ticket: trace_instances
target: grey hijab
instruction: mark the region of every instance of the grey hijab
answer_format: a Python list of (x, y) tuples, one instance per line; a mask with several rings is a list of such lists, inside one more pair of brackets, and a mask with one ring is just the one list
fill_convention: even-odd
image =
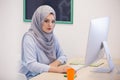
[(38, 7), (36, 11), (34, 13), (32, 18), (31, 27), (27, 33), (28, 35), (32, 36), (32, 37), (35, 41), (35, 42), (39, 48), (43, 51), (50, 61), (51, 62), (55, 60), (56, 58), (56, 53), (54, 44), (55, 38), (53, 32), (49, 33), (47, 33), (42, 30), (42, 25), (41, 27), (42, 23), (47, 16), (51, 13), (55, 16), (56, 19), (56, 15), (55, 12), (53, 8), (47, 5), (43, 5), (39, 7)]

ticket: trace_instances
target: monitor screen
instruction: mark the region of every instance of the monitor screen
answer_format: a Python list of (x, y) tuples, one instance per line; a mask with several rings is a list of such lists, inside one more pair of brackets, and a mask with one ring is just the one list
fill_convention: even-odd
[(97, 60), (101, 59), (100, 58), (99, 56), (101, 55), (100, 52), (100, 51), (102, 48), (102, 43), (103, 41), (107, 41), (108, 34), (109, 22), (109, 17), (101, 17), (103, 18), (92, 19), (90, 23), (90, 26), (88, 40), (87, 47), (85, 59), (85, 65), (88, 66)]

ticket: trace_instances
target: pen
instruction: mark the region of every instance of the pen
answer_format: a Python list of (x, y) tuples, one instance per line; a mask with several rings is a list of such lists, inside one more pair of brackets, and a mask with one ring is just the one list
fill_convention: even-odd
[[(78, 77), (76, 76), (78, 75), (74, 75), (74, 78)], [(67, 74), (65, 74), (64, 77), (67, 77)]]

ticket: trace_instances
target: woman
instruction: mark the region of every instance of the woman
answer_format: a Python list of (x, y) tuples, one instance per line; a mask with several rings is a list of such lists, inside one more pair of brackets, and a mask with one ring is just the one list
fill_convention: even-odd
[(22, 65), (20, 71), (25, 74), (28, 79), (37, 75), (43, 72), (50, 72), (65, 73), (68, 68), (70, 68), (70, 67), (66, 65), (61, 65), (64, 64), (65, 64), (67, 59), (65, 55), (63, 53), (62, 49), (61, 49), (56, 37), (54, 36), (53, 31), (55, 26), (56, 16), (55, 11), (50, 6), (46, 5), (42, 5), (35, 11), (33, 16), (32, 19), (31, 26), (28, 32), (26, 33), (25, 34), (22, 41)]

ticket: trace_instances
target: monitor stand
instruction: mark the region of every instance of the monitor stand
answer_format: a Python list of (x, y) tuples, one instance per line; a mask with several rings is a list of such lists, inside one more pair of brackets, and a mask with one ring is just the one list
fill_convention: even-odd
[(95, 72), (104, 73), (108, 73), (112, 71), (113, 71), (114, 67), (114, 65), (110, 54), (110, 50), (109, 49), (106, 41), (103, 41), (102, 43), (105, 53), (104, 53), (106, 56), (108, 64), (108, 67), (104, 67), (96, 68), (91, 71)]

